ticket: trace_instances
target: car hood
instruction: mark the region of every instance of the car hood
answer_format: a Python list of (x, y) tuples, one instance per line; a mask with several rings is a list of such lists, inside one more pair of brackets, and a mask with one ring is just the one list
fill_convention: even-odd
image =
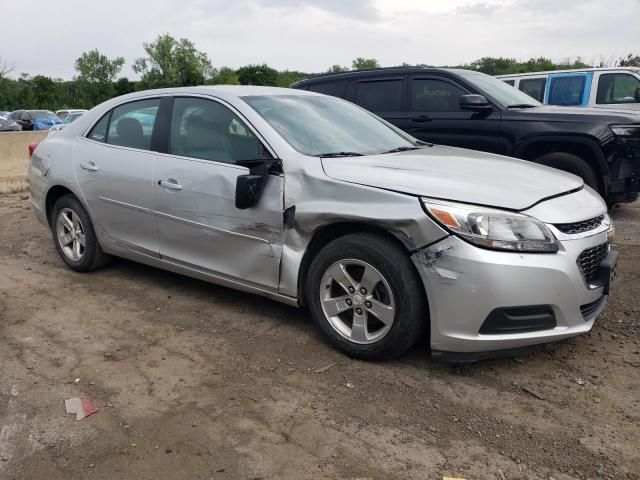
[(582, 178), (555, 169), (512, 158), (464, 149), (442, 146), (432, 146), (413, 151), (398, 153), (357, 157), (323, 158), (322, 162), (325, 173), (333, 179), (401, 192), (408, 194), (515, 210), (524, 210), (542, 200), (583, 188)]
[(637, 110), (625, 109), (623, 105), (618, 108), (601, 108), (542, 105), (533, 108), (511, 109), (502, 112), (503, 118), (510, 120), (544, 121), (551, 122), (595, 123), (601, 123), (605, 125), (616, 123), (640, 123), (640, 114)]

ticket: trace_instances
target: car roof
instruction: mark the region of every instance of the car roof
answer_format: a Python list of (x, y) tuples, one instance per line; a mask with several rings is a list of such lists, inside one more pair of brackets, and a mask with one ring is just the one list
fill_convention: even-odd
[(467, 72), (475, 72), (475, 70), (448, 68), (440, 68), (425, 66), (419, 66), (401, 67), (382, 67), (376, 68), (333, 73), (327, 73), (314, 75), (310, 78), (293, 83), (291, 86), (295, 87), (317, 83), (321, 83), (327, 81), (340, 80), (365, 76), (370, 76), (373, 74), (382, 74), (387, 75), (411, 73), (446, 73), (461, 74)]
[(590, 68), (576, 69), (572, 69), (548, 71), (530, 72), (513, 74), (497, 75), (496, 78), (516, 78), (528, 76), (545, 75), (559, 73), (574, 73), (587, 72), (630, 71), (636, 73), (640, 73), (640, 67), (588, 67)]
[(141, 91), (118, 97), (108, 102), (120, 103), (124, 100), (133, 100), (139, 98), (147, 98), (155, 94), (160, 95), (202, 94), (203, 95), (215, 96), (224, 99), (240, 98), (245, 96), (280, 95), (320, 95), (316, 93), (291, 89), (289, 88), (260, 86), (240, 85), (213, 85), (209, 86), (177, 87), (173, 88), (156, 89)]

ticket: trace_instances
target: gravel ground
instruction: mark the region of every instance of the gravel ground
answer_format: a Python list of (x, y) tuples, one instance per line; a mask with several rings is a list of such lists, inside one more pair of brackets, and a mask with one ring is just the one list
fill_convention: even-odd
[[(67, 269), (56, 254), (48, 230), (36, 222), (24, 194), (0, 195), (0, 480), (15, 479), (441, 479), (444, 475), (472, 479), (640, 479), (640, 306), (640, 203), (615, 209), (621, 258), (617, 288), (591, 334), (543, 347), (526, 356), (461, 366), (432, 363), (423, 344), (398, 360), (385, 363), (368, 363), (349, 359), (330, 348), (305, 312), (264, 299), (121, 260), (93, 274), (77, 274)], [(64, 399), (89, 395), (100, 409), (97, 414), (79, 421), (65, 412)]]

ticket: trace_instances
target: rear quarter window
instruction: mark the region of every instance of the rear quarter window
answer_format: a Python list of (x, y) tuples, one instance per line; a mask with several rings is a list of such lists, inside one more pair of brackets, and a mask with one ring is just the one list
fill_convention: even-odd
[(372, 112), (386, 112), (399, 111), (403, 110), (403, 104), (402, 100), (403, 92), (403, 79), (382, 79), (376, 80), (361, 81), (356, 84), (356, 88), (355, 103)]
[(333, 96), (341, 98), (345, 97), (346, 85), (346, 81), (333, 81), (331, 82), (322, 83), (314, 85), (310, 85), (307, 89), (314, 92)]
[(545, 78), (537, 78), (535, 79), (521, 79), (519, 85), (519, 89), (523, 92), (540, 102), (543, 102), (547, 79)]

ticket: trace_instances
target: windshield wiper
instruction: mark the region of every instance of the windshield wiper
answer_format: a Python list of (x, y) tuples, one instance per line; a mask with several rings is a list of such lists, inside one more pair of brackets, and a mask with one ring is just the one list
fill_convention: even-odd
[(396, 153), (401, 152), (410, 151), (420, 149), (420, 147), (414, 146), (402, 146), (386, 151), (382, 152), (382, 154)]
[(515, 108), (535, 108), (536, 106), (537, 105), (529, 104), (515, 104), (507, 106), (508, 109)]
[(328, 158), (349, 157), (359, 156), (363, 156), (363, 154), (355, 152), (343, 151), (339, 152), (331, 152), (313, 155), (313, 156), (317, 157)]

